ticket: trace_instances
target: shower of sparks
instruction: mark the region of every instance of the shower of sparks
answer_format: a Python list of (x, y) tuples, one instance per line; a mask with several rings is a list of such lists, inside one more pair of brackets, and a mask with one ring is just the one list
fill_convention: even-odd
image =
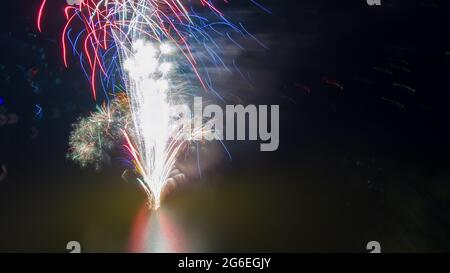
[[(110, 106), (103, 108), (84, 122), (82, 120), (76, 127), (71, 142), (75, 148), (71, 156), (86, 161), (92, 161), (102, 156), (94, 153), (96, 147), (111, 144), (101, 143), (101, 139), (96, 134), (115, 125), (125, 142), (124, 147), (128, 152), (137, 172), (142, 176), (139, 181), (147, 193), (154, 207), (159, 208), (160, 192), (166, 182), (184, 142), (195, 137), (184, 135), (185, 131), (177, 119), (173, 107), (185, 104), (183, 97), (187, 92), (182, 84), (189, 82), (186, 70), (195, 75), (199, 84), (205, 91), (213, 90), (209, 72), (200, 72), (199, 66), (214, 65), (226, 65), (220, 58), (221, 46), (214, 41), (210, 32), (228, 38), (240, 48), (236, 41), (231, 38), (231, 33), (238, 36), (256, 38), (247, 31), (241, 23), (235, 25), (228, 21), (212, 0), (81, 0), (68, 3), (64, 10), (66, 20), (61, 39), (64, 64), (68, 66), (68, 54), (70, 49), (79, 59), (84, 72), (90, 82), (94, 99), (97, 100), (99, 81)], [(128, 107), (123, 107), (114, 97), (117, 80), (124, 86)], [(41, 32), (47, 0), (42, 0), (38, 13), (37, 24)], [(111, 111), (124, 117), (115, 119), (116, 123), (110, 120)], [(194, 128), (193, 132), (204, 133), (203, 128)], [(86, 135), (94, 139), (85, 144)], [(263, 7), (253, 0), (250, 1), (259, 7)], [(112, 90), (112, 95), (105, 90)]]

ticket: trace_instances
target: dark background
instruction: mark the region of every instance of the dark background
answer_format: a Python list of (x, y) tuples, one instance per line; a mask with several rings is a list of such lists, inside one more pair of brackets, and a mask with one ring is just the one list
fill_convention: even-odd
[[(256, 104), (280, 104), (280, 150), (272, 153), (260, 153), (258, 143), (227, 143), (234, 160), (230, 162), (224, 157), (221, 164), (206, 172), (201, 180), (174, 195), (166, 205), (178, 218), (186, 233), (200, 232), (212, 251), (258, 251), (303, 252), (365, 251), (367, 241), (378, 240), (386, 252), (450, 251), (450, 170), (449, 166), (450, 132), (450, 61), (449, 8), (445, 1), (382, 1), (382, 7), (370, 7), (363, 1), (261, 1), (274, 12), (271, 16), (247, 3), (232, 1), (224, 12), (244, 11), (242, 21), (270, 49), (244, 51), (237, 60), (242, 63), (241, 69), (253, 73), (253, 87), (239, 92), (241, 101)], [(123, 168), (119, 161), (99, 172), (80, 168), (66, 159), (67, 143), (72, 124), (78, 117), (88, 115), (95, 107), (86, 81), (73, 57), (69, 69), (63, 68), (59, 40), (63, 17), (60, 1), (53, 0), (47, 10), (44, 33), (38, 34), (35, 25), (38, 2), (21, 0), (3, 3), (0, 30), (1, 59), (0, 64), (1, 114), (15, 113), (19, 118), (17, 123), (0, 127), (0, 164), (6, 164), (8, 174), (0, 184), (0, 251), (64, 251), (67, 241), (80, 240), (85, 251), (126, 251), (133, 220), (146, 197), (138, 186), (120, 179)], [(36, 115), (37, 103), (43, 108), (43, 115)], [(414, 88), (412, 92), (398, 85)]]

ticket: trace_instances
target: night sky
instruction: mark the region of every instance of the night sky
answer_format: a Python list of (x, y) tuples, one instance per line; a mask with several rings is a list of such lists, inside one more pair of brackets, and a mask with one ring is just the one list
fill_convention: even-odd
[[(201, 234), (203, 240), (208, 242), (208, 251), (340, 252), (367, 252), (366, 245), (368, 241), (380, 241), (384, 252), (438, 252), (450, 250), (450, 35), (450, 5), (444, 1), (383, 1), (380, 7), (368, 6), (364, 0), (344, 1), (260, 0), (273, 14), (266, 13), (248, 1), (233, 1), (220, 7), (230, 18), (245, 24), (251, 33), (266, 45), (267, 49), (252, 43), (234, 59), (251, 79), (248, 83), (237, 73), (217, 78), (217, 87), (230, 103), (280, 105), (280, 146), (277, 152), (259, 152), (259, 142), (225, 142), (234, 160), (229, 160), (224, 151), (214, 146), (203, 150), (204, 171), (201, 178), (193, 179), (189, 186), (174, 193), (164, 206), (175, 216), (186, 234)], [(0, 252), (65, 252), (67, 241), (80, 241), (85, 251), (116, 252), (127, 251), (135, 217), (145, 201), (145, 195), (137, 184), (123, 181), (121, 175), (125, 168), (117, 156), (100, 171), (90, 168), (83, 169), (66, 157), (72, 124), (95, 110), (96, 103), (90, 94), (89, 83), (83, 75), (76, 58), (70, 58), (69, 68), (64, 68), (60, 43), (64, 0), (50, 0), (42, 34), (37, 32), (35, 21), (39, 1), (5, 1), (0, 23), (0, 164), (3, 169), (0, 176)]]

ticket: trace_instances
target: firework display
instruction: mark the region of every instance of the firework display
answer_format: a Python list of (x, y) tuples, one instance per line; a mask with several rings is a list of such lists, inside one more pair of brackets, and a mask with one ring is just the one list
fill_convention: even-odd
[(102, 168), (102, 163), (109, 152), (121, 142), (123, 134), (121, 130), (128, 128), (128, 124), (131, 124), (131, 120), (128, 101), (125, 94), (121, 94), (111, 101), (109, 105), (104, 104), (102, 107), (98, 107), (97, 111), (93, 113), (89, 116), (81, 119), (75, 124), (69, 142), (71, 148), (69, 152), (68, 157), (74, 161), (78, 162), (82, 167), (93, 166), (98, 169)]
[(352, 253), (446, 252), (450, 249), (450, 223), (447, 219), (450, 206), (450, 126), (450, 41), (447, 28), (450, 20), (450, 2), (439, 0), (324, 1), (316, 0), (16, 0), (3, 2), (0, 30), (0, 86), (0, 252), (129, 253), (173, 253), (177, 255), (140, 255), (151, 270), (161, 267), (175, 271), (276, 271), (282, 264), (298, 269), (301, 265), (295, 256), (271, 253), (347, 252)]
[[(186, 137), (175, 108), (184, 105), (187, 95), (200, 92), (214, 92), (210, 75), (206, 72), (201, 72), (201, 67), (209, 64), (226, 66), (220, 56), (221, 47), (213, 38), (217, 33), (230, 38), (230, 32), (254, 38), (241, 24), (236, 25), (227, 20), (222, 12), (209, 0), (187, 1), (175, 0), (84, 0), (69, 3), (65, 9), (66, 23), (61, 38), (64, 63), (67, 67), (71, 50), (78, 56), (83, 69), (91, 84), (93, 98), (97, 101), (100, 84), (108, 103), (97, 112), (76, 124), (70, 141), (71, 149), (69, 157), (79, 162), (83, 166), (90, 164), (99, 168), (106, 151), (112, 149), (119, 139), (124, 139), (125, 147), (136, 170), (140, 175), (139, 181), (146, 191), (150, 199), (155, 201), (155, 208), (159, 207), (160, 193), (173, 168), (179, 153), (185, 142), (197, 138), (190, 136)], [(37, 21), (38, 29), (42, 32), (43, 18), (47, 0), (41, 2)], [(117, 84), (124, 86), (124, 93), (116, 92)], [(202, 128), (194, 128), (194, 134), (203, 133)], [(189, 117), (185, 117), (184, 124), (190, 124)], [(258, 3), (251, 1), (261, 7)]]

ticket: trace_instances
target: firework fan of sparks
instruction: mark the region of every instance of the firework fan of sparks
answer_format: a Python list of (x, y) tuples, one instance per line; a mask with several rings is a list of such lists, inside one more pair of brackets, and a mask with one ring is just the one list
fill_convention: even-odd
[[(225, 65), (217, 52), (221, 50), (220, 46), (214, 41), (210, 32), (219, 33), (218, 29), (227, 28), (226, 36), (231, 39), (228, 33), (232, 31), (244, 37), (251, 37), (256, 40), (241, 24), (235, 25), (228, 21), (212, 0), (80, 0), (69, 3), (64, 10), (66, 21), (61, 38), (64, 64), (68, 66), (68, 54), (70, 47), (74, 54), (79, 57), (82, 68), (90, 82), (94, 99), (97, 99), (98, 78), (109, 104), (85, 121), (81, 120), (75, 127), (75, 131), (70, 140), (72, 150), (69, 156), (84, 163), (96, 162), (102, 155), (102, 150), (112, 148), (115, 139), (120, 138), (125, 140), (124, 146), (141, 177), (139, 181), (156, 207), (159, 207), (159, 196), (184, 142), (195, 137), (185, 135), (174, 117), (173, 106), (185, 104), (184, 95), (189, 92), (182, 86), (188, 81), (186, 73), (179, 73), (181, 67), (188, 68), (196, 77), (201, 89), (214, 92), (209, 74), (199, 73), (199, 66), (205, 66), (205, 62)], [(47, 0), (43, 0), (39, 9), (37, 23), (40, 32)], [(124, 86), (125, 94), (117, 99), (114, 89), (118, 81)], [(195, 9), (208, 10), (208, 16), (202, 16)], [(194, 128), (193, 132), (204, 133), (203, 128)], [(107, 93), (107, 89), (112, 89), (112, 96)], [(259, 3), (249, 0), (260, 7)]]
[(123, 137), (122, 130), (128, 130), (131, 120), (128, 100), (126, 94), (122, 93), (118, 93), (109, 105), (104, 104), (89, 116), (81, 119), (73, 125), (74, 128), (70, 136), (69, 143), (70, 148), (68, 156), (71, 160), (79, 163), (82, 167), (93, 166), (97, 169), (101, 168), (105, 159), (109, 158), (109, 154)]

